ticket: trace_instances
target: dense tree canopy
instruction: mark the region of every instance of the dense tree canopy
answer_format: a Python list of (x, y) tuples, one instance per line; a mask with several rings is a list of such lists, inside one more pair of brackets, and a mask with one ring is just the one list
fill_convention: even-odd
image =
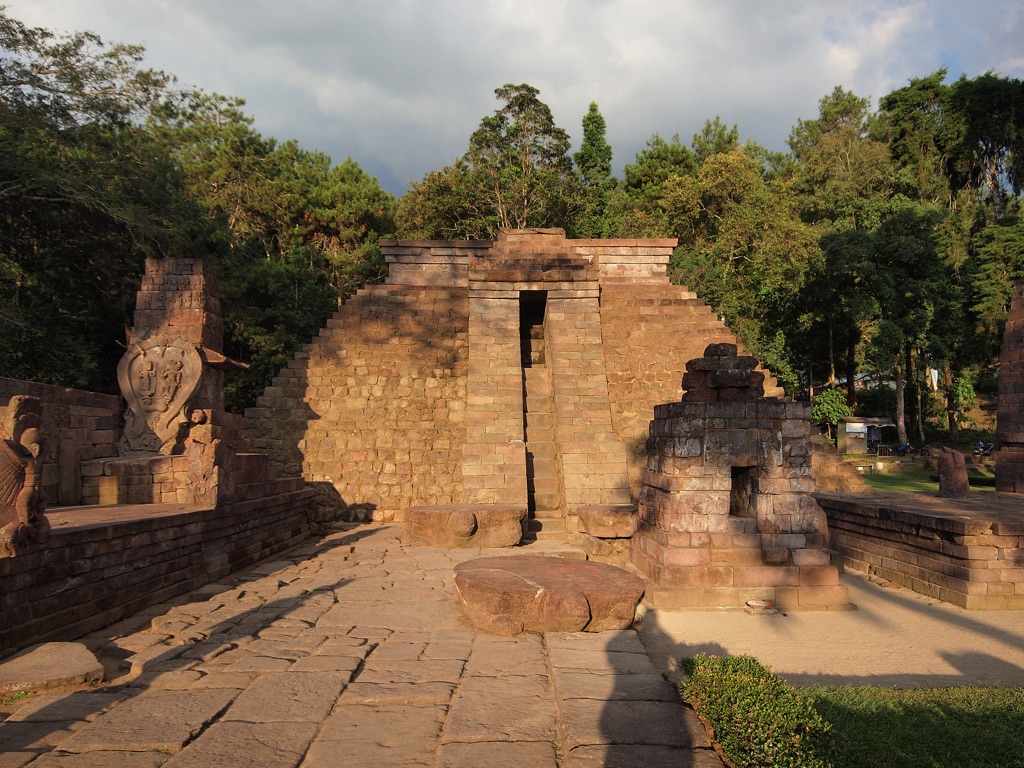
[(253, 363), (251, 373), (229, 384), (236, 408), (252, 401), (277, 370), (351, 292), (384, 275), (378, 237), (491, 238), (504, 227), (561, 227), (574, 237), (675, 237), (680, 242), (670, 264), (671, 278), (698, 292), (793, 393), (846, 380), (846, 400), (854, 407), (862, 392), (853, 385), (865, 375), (896, 383), (901, 437), (909, 440), (924, 420), (923, 373), (928, 366), (941, 372), (951, 428), (956, 425), (967, 391), (995, 361), (1014, 283), (1024, 279), (1024, 233), (1020, 196), (1024, 178), (1024, 82), (992, 73), (950, 80), (945, 69), (916, 78), (881, 98), (873, 112), (870, 101), (839, 86), (820, 100), (817, 115), (796, 120), (785, 153), (740, 140), (740, 127), (709, 118), (690, 143), (654, 134), (616, 180), (605, 119), (594, 102), (582, 117), (582, 139), (576, 153), (535, 87), (509, 83), (495, 90), (500, 107), (482, 118), (460, 158), (414, 182), (397, 202), (350, 158), (336, 165), (323, 153), (259, 134), (239, 97), (176, 89), (172, 76), (146, 68), (140, 46), (108, 45), (89, 32), (63, 36), (23, 26), (0, 8), (0, 292), (0, 371), (3, 375), (111, 390), (145, 257), (184, 255), (212, 258), (222, 271), (228, 354)]
[(429, 174), (420, 182), (411, 184), (399, 211), (400, 228), (403, 235), (432, 238), (493, 238), (500, 229), (545, 226), (560, 226), (571, 230), (574, 216), (581, 204), (580, 182), (573, 170), (568, 133), (555, 124), (549, 107), (539, 99), (539, 90), (527, 84), (507, 84), (495, 90), (495, 96), (505, 104), (493, 114), (485, 117), (470, 137), (468, 150), (455, 164)]
[(101, 390), (115, 388), (114, 368), (123, 350), (145, 257), (203, 256), (219, 263), (224, 293), (227, 353), (254, 364), (252, 372), (228, 385), (235, 406), (250, 402), (299, 345), (315, 334), (341, 299), (384, 271), (376, 241), (380, 233), (392, 232), (395, 201), (350, 159), (335, 167), (327, 156), (258, 135), (237, 98), (175, 90), (172, 76), (143, 68), (143, 51), (139, 46), (108, 45), (89, 32), (60, 37), (46, 30), (27, 28), (0, 9), (0, 197), (4, 210), (0, 244), (0, 369), (4, 375)]

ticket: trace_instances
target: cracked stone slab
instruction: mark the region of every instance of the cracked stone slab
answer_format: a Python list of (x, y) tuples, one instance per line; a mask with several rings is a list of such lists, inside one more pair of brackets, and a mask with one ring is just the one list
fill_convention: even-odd
[(547, 742), (477, 742), (473, 743), (454, 743), (442, 744), (438, 751), (436, 768), (558, 768), (554, 744)]
[(457, 660), (403, 661), (384, 660), (378, 663), (371, 655), (364, 663), (363, 668), (356, 677), (356, 682), (373, 683), (393, 683), (442, 682), (457, 683), (462, 676), (464, 662)]
[(177, 752), (223, 712), (239, 693), (238, 689), (194, 689), (185, 691), (169, 690), (148, 691), (120, 704), (103, 717), (89, 724), (61, 743), (61, 750), (72, 752), (87, 752), (99, 750), (136, 751), (161, 750)]
[(648, 745), (618, 744), (616, 745), (591, 745), (578, 747), (572, 750), (562, 761), (561, 768), (682, 768), (724, 768), (724, 764), (712, 749), (702, 748), (671, 747)]
[(656, 701), (605, 701), (585, 699), (574, 699), (561, 701), (559, 724), (562, 748), (567, 750), (586, 745), (619, 745), (634, 744), (679, 747), (710, 747), (710, 739), (695, 714), (681, 703), (671, 703)]
[(554, 741), (556, 712), (548, 680), (544, 675), (518, 677), (464, 677), (460, 684), (445, 727), (445, 742), (522, 741)]
[(6, 719), (5, 723), (24, 722), (91, 721), (129, 696), (125, 693), (77, 691), (72, 693), (39, 696), (21, 707)]
[(315, 655), (297, 660), (288, 671), (303, 672), (343, 673), (346, 682), (362, 664), (361, 658), (357, 656), (341, 656)]
[(310, 746), (301, 768), (337, 768), (340, 759), (347, 766), (433, 766), (446, 711), (446, 707), (376, 707), (354, 706), (337, 708), (324, 722), (318, 735)]
[(588, 633), (565, 633), (549, 632), (544, 635), (545, 643), (550, 650), (565, 650), (612, 651), (644, 654), (646, 651), (634, 629)]
[(544, 657), (543, 644), (539, 635), (522, 634), (511, 638), (500, 638), (483, 635), (477, 637), (466, 667), (467, 674), (486, 676), (513, 675), (517, 676), (547, 674), (547, 664)]
[(41, 756), (31, 764), (34, 768), (110, 768), (115, 765), (119, 768), (157, 768), (165, 763), (170, 758), (170, 754), (158, 752), (95, 751), (78, 754), (54, 752)]
[(87, 725), (77, 721), (64, 721), (62, 722), (26, 722), (0, 723), (0, 759), (9, 753), (25, 752), (30, 753), (37, 753), (50, 750), (64, 743), (77, 731)]
[(585, 672), (565, 672), (554, 670), (554, 682), (558, 697), (562, 699), (593, 699), (603, 701), (658, 701), (678, 703), (681, 698), (676, 689), (659, 674), (596, 675)]
[(248, 687), (252, 682), (258, 678), (258, 674), (254, 673), (215, 671), (206, 675), (189, 686), (194, 689), (213, 688), (226, 688), (243, 689)]
[(355, 682), (348, 685), (338, 700), (338, 705), (396, 706), (400, 705), (419, 706), (429, 706), (446, 705), (450, 703), (456, 686), (454, 683), (434, 682), (392, 683), (371, 683)]
[(382, 624), (393, 630), (436, 631), (446, 629), (465, 630), (466, 626), (457, 606), (453, 602), (447, 593), (430, 600), (404, 600), (399, 596), (389, 601), (380, 599), (373, 602), (342, 603), (328, 611), (318, 622), (317, 627), (339, 625), (373, 627)]
[(86, 683), (102, 681), (104, 672), (103, 666), (83, 644), (70, 642), (54, 642), (33, 646), (0, 663), (0, 692), (8, 694), (24, 691), (40, 691)]
[(198, 738), (165, 764), (168, 768), (272, 768), (294, 768), (300, 764), (317, 731), (318, 724), (306, 722), (277, 722), (273, 723), (221, 722), (213, 725)]
[(297, 672), (290, 670), (286, 673), (273, 673), (262, 676), (240, 694), (224, 715), (224, 720), (239, 721), (254, 723), (317, 722), (325, 718), (332, 708), (348, 678), (346, 674), (322, 672)]
[(594, 674), (615, 675), (638, 674), (652, 674), (657, 672), (645, 653), (626, 653), (614, 651), (594, 651), (549, 649), (550, 662), (553, 668), (566, 670), (571, 669), (584, 670)]

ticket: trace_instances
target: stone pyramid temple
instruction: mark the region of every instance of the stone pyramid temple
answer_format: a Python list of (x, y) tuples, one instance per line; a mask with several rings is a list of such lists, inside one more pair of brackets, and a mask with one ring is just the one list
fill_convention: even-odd
[[(655, 405), (679, 400), (685, 364), (713, 343), (735, 343), (735, 338), (710, 308), (686, 288), (670, 284), (666, 268), (676, 240), (573, 240), (557, 229), (504, 230), (496, 241), (381, 241), (390, 272), (386, 284), (367, 287), (347, 301), (316, 338), (289, 363), (246, 416), (248, 443), (266, 453), (281, 474), (300, 474), (320, 491), (320, 504), (353, 519), (400, 520), (410, 505), (517, 504), (529, 507), (530, 527), (540, 539), (563, 539), (577, 529), (574, 518), (580, 506), (635, 503), (641, 489), (649, 426)], [(778, 392), (769, 378), (767, 392)]]

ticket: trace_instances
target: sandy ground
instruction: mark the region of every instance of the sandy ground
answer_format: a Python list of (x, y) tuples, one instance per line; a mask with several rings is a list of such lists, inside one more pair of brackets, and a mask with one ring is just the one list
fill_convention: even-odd
[(679, 658), (701, 654), (753, 655), (795, 685), (870, 685), (908, 687), (930, 687), (956, 685), (991, 685), (1024, 687), (1024, 611), (967, 611), (895, 586), (883, 586), (852, 573), (841, 576), (859, 610), (846, 612), (800, 612), (772, 615), (751, 615), (741, 612), (648, 612), (638, 632), (656, 668), (669, 672), (675, 680)]

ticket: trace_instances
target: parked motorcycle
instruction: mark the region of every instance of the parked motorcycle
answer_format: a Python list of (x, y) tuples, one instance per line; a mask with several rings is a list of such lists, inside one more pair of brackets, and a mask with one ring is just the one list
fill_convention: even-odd
[(972, 453), (976, 457), (984, 457), (991, 456), (994, 449), (994, 443), (985, 441), (978, 441), (974, 446)]

